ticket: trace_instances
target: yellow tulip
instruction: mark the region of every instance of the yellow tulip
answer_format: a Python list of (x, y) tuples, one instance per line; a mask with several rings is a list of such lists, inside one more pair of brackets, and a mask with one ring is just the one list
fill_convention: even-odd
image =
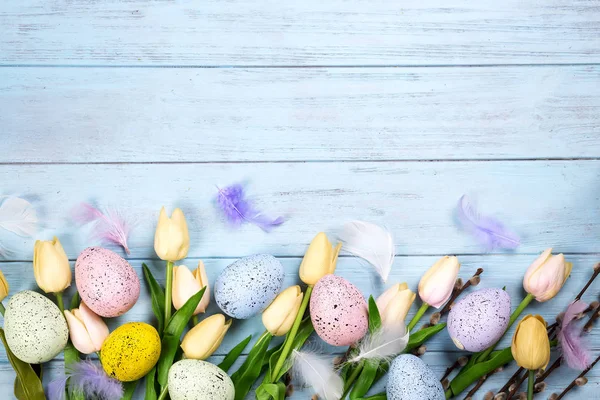
[(170, 218), (166, 215), (165, 207), (162, 207), (160, 213), (155, 235), (154, 245), (155, 251), (159, 258), (166, 261), (175, 261), (180, 260), (186, 257), (188, 253), (190, 240), (187, 224), (182, 210), (178, 208), (174, 210)]
[(303, 282), (309, 285), (314, 285), (325, 275), (331, 274), (335, 271), (338, 255), (342, 245), (340, 242), (334, 249), (325, 233), (321, 232), (315, 236), (308, 248), (301, 263), (299, 272), (300, 278)]
[(195, 326), (185, 335), (181, 345), (187, 359), (195, 359), (204, 360), (211, 356), (221, 343), (232, 322), (230, 319), (228, 322), (222, 314), (215, 314), (205, 319)]
[(9, 292), (9, 285), (2, 271), (0, 271), (0, 302), (6, 298)]
[(382, 323), (385, 325), (396, 325), (404, 322), (407, 314), (417, 295), (409, 289), (407, 283), (397, 283), (388, 289), (377, 298), (376, 302), (381, 318)]
[(208, 280), (203, 261), (199, 261), (197, 269), (192, 272), (184, 265), (173, 267), (173, 287), (172, 302), (174, 307), (178, 310), (194, 295), (204, 287), (207, 287), (200, 302), (194, 311), (194, 315), (205, 312), (210, 300), (210, 293)]
[(552, 255), (552, 247), (544, 251), (531, 265), (528, 269), (524, 277), (523, 284), (525, 290), (529, 293), (534, 296), (537, 301), (544, 302), (553, 298), (561, 289), (572, 270), (572, 263), (566, 262), (563, 254)]
[(444, 256), (437, 261), (423, 276), (420, 281), (418, 287), (418, 292), (420, 297), (423, 302), (437, 309), (441, 307), (451, 296), (460, 268), (460, 264), (456, 256)]
[(58, 238), (54, 237), (52, 241), (45, 241), (37, 240), (34, 245), (33, 264), (35, 280), (40, 288), (47, 293), (60, 293), (70, 286), (72, 277), (71, 271), (68, 258)]
[(550, 344), (547, 332), (546, 321), (539, 315), (526, 315), (520, 322), (517, 327), (512, 339), (511, 351), (514, 358), (519, 366), (529, 370), (535, 370), (546, 367), (550, 359)]
[(281, 292), (262, 314), (262, 320), (265, 327), (273, 336), (282, 336), (288, 333), (292, 326), (299, 311), (303, 296), (300, 286), (296, 285), (288, 288)]

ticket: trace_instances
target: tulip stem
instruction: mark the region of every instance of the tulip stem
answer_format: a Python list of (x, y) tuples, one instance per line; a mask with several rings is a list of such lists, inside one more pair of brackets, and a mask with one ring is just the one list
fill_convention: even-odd
[(192, 318), (192, 325), (195, 326), (199, 323), (199, 320), (197, 315), (193, 315)]
[(172, 299), (172, 294), (173, 272), (173, 262), (167, 261), (166, 275), (165, 292), (164, 317), (164, 326), (166, 327), (170, 319), (171, 315), (172, 305), (171, 307)]
[(64, 307), (63, 294), (64, 293), (60, 292), (55, 293), (55, 294), (57, 301), (58, 308), (59, 308), (62, 314), (64, 311)]
[(424, 302), (416, 313), (411, 320), (407, 328), (409, 332), (410, 332), (423, 316), (429, 307), (429, 305), (428, 304)]
[(364, 362), (362, 360), (354, 369), (350, 376), (348, 378), (345, 385), (344, 392), (340, 399), (345, 399), (345, 398), (349, 392), (352, 387), (353, 384), (356, 379), (360, 374), (361, 373), (364, 366)]
[(283, 366), (293, 345), (294, 339), (298, 331), (299, 327), (301, 323), (310, 299), (312, 293), (313, 287), (312, 285), (309, 285), (306, 290), (301, 304), (297, 315), (293, 325), (286, 337), (281, 354), (274, 368), (270, 377), (271, 383), (275, 380)]
[(529, 370), (528, 385), (528, 392), (527, 396), (528, 400), (532, 400), (533, 398), (534, 387), (535, 379), (535, 370)]
[(3, 317), (5, 313), (5, 308), (2, 302), (0, 302), (0, 312), (2, 315)]
[(164, 400), (166, 398), (168, 391), (168, 386), (165, 386), (160, 393), (160, 394), (157, 400)]

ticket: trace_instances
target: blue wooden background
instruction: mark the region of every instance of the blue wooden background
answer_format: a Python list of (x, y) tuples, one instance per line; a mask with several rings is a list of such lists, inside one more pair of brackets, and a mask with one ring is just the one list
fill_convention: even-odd
[[(520, 283), (525, 269), (542, 249), (552, 246), (574, 263), (573, 275), (556, 299), (530, 308), (552, 320), (581, 288), (600, 256), (600, 0), (425, 0), (417, 2), (340, 0), (271, 1), (213, 0), (194, 2), (131, 0), (4, 0), (0, 6), (0, 193), (25, 196), (36, 204), (45, 224), (39, 239), (59, 235), (71, 260), (93, 242), (67, 220), (70, 208), (82, 200), (117, 206), (140, 222), (132, 235), (130, 261), (139, 274), (141, 263), (148, 260), (155, 274), (162, 275), (163, 264), (155, 260), (152, 236), (160, 205), (183, 208), (189, 221), (192, 244), (187, 265), (194, 266), (201, 257), (206, 263), (211, 284), (221, 269), (240, 256), (264, 251), (280, 257), (286, 268), (286, 284), (295, 283), (302, 254), (316, 232), (325, 231), (333, 238), (344, 222), (358, 218), (388, 226), (396, 238), (397, 255), (390, 282), (407, 281), (414, 290), (424, 270), (440, 255), (457, 254), (463, 265), (461, 275), (467, 277), (483, 266), (482, 287), (507, 287), (516, 306), (523, 294)], [(485, 253), (454, 226), (453, 211), (460, 195), (470, 194), (484, 211), (498, 216), (523, 236), (523, 244), (514, 254)], [(250, 191), (264, 209), (290, 216), (288, 222), (268, 235), (251, 226), (229, 230), (213, 207), (214, 187), (242, 180), (248, 181)], [(18, 250), (0, 263), (13, 291), (35, 288), (31, 264), (33, 241), (3, 235)], [(373, 273), (350, 256), (341, 257), (337, 272), (358, 286), (365, 295), (380, 293), (384, 288)], [(461, 354), (444, 333), (430, 343), (423, 359), (439, 374)], [(236, 323), (215, 356), (215, 362), (246, 334), (263, 332), (259, 317)], [(110, 322), (113, 327), (127, 320), (151, 320), (147, 292), (126, 316)], [(600, 372), (598, 368), (590, 373), (590, 383), (566, 398), (599, 398)], [(0, 355), (0, 393), (11, 394), (14, 375), (3, 351)], [(577, 373), (566, 369), (553, 376), (548, 391), (561, 390)], [(491, 377), (477, 396), (501, 386), (509, 375), (510, 371)], [(63, 368), (62, 356), (47, 365), (47, 380), (57, 375)], [(600, 350), (599, 329), (588, 336), (596, 355)], [(597, 281), (583, 299), (597, 301), (600, 285)], [(316, 338), (313, 345), (333, 354), (344, 350), (323, 346)], [(294, 399), (307, 399), (308, 393), (297, 390)]]

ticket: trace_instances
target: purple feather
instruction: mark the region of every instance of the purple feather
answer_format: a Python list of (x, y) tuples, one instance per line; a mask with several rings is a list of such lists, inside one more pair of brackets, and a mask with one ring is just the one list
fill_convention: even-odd
[(65, 386), (68, 386), (68, 393), (82, 393), (86, 399), (91, 398), (102, 400), (107, 400), (120, 399), (123, 395), (123, 388), (121, 383), (117, 380), (108, 376), (104, 371), (102, 367), (89, 360), (75, 362), (67, 367), (65, 376), (54, 380), (48, 385), (48, 396), (49, 400), (65, 400)]
[(66, 395), (66, 384), (68, 377), (64, 376), (53, 380), (48, 384), (48, 391), (47, 389), (48, 396), (48, 400), (65, 400), (66, 398), (65, 393)]
[(468, 232), (480, 243), (485, 246), (488, 251), (496, 249), (516, 249), (520, 244), (520, 238), (513, 232), (508, 229), (498, 220), (492, 217), (484, 216), (477, 213), (477, 212), (464, 194), (460, 199), (458, 205), (458, 218), (463, 229)]
[(560, 328), (557, 335), (560, 350), (563, 357), (569, 367), (581, 371), (586, 369), (590, 364), (590, 355), (588, 350), (581, 337), (581, 331), (574, 322), (576, 321), (578, 315), (588, 308), (588, 304), (581, 301), (575, 301), (569, 305), (562, 320)]
[(283, 217), (272, 219), (266, 216), (260, 211), (255, 208), (252, 202), (247, 199), (245, 195), (243, 186), (240, 184), (235, 184), (221, 189), (218, 187), (217, 203), (219, 207), (229, 223), (233, 226), (238, 227), (245, 222), (252, 223), (267, 232), (280, 225), (285, 221)]
[(81, 225), (90, 223), (94, 223), (93, 230), (95, 237), (103, 242), (117, 245), (123, 247), (127, 254), (131, 254), (127, 242), (132, 226), (117, 210), (108, 210), (104, 213), (88, 203), (81, 203), (79, 207), (75, 208), (73, 215), (73, 219)]

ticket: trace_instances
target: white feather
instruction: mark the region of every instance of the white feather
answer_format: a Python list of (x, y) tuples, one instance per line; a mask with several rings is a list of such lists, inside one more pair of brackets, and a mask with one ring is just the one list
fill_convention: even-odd
[(335, 371), (331, 361), (315, 354), (293, 350), (293, 366), (294, 376), (306, 385), (312, 387), (315, 393), (326, 400), (339, 400), (343, 393), (343, 380)]
[(28, 237), (34, 236), (37, 229), (38, 218), (35, 210), (31, 204), (27, 201), (18, 197), (6, 196), (0, 206), (0, 227), (5, 229), (19, 236)]
[(409, 339), (409, 333), (404, 323), (388, 326), (384, 326), (374, 333), (369, 335), (362, 340), (359, 346), (359, 352), (356, 356), (349, 360), (351, 364), (365, 359), (384, 360), (389, 359), (401, 353), (407, 346)]
[(387, 281), (394, 260), (395, 252), (395, 248), (393, 238), (389, 231), (375, 224), (361, 221), (353, 221), (346, 224), (339, 238), (343, 245), (343, 249), (355, 256), (364, 259), (373, 266), (384, 282)]

